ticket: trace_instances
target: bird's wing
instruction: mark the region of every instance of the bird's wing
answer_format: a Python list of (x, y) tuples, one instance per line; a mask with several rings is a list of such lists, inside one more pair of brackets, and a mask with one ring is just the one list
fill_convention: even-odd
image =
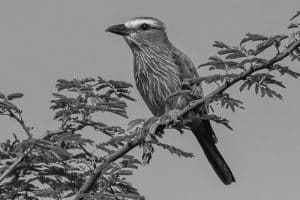
[(176, 66), (179, 68), (181, 81), (182, 81), (185, 79), (199, 77), (199, 75), (191, 59), (186, 55), (177, 49), (174, 49), (172, 52), (172, 57)]
[[(227, 185), (235, 181), (235, 179), (229, 167), (215, 145), (217, 142), (217, 138), (209, 120), (201, 119), (201, 115), (202, 116), (207, 114), (207, 110), (205, 106), (200, 107), (192, 112), (188, 113), (188, 118), (193, 119), (189, 125), (193, 133), (197, 139), (201, 146), (208, 160), (217, 174), (223, 182), (223, 183)], [(178, 50), (176, 48), (172, 55), (176, 66), (179, 73), (180, 80), (199, 77), (199, 75), (190, 58)], [(175, 108), (181, 107), (191, 101), (191, 95), (181, 95), (177, 100), (175, 104)], [(203, 96), (202, 91), (201, 85), (199, 85), (201, 92), (201, 96)]]
[[(173, 53), (172, 51), (172, 56), (175, 64), (178, 69), (181, 82), (182, 81), (186, 79), (192, 78), (199, 77), (199, 75), (191, 59), (183, 53), (177, 49), (175, 47)], [(203, 120), (202, 122), (202, 126), (204, 126), (207, 132), (207, 134), (211, 137), (209, 137), (213, 143), (217, 143), (217, 139), (214, 132), (212, 128), (209, 120)], [(189, 101), (192, 101), (191, 97), (184, 96), (186, 97), (182, 98), (178, 98), (176, 108), (180, 107), (180, 108), (184, 107), (183, 104), (184, 104), (188, 105)], [(203, 115), (207, 114), (207, 110), (205, 106), (203, 106), (199, 108), (198, 107), (197, 112), (200, 116)], [(201, 96), (203, 96), (201, 84), (200, 86), (201, 92)]]

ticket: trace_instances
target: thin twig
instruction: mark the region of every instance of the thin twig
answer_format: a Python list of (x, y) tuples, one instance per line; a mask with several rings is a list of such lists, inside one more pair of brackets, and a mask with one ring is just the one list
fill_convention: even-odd
[(30, 128), (26, 126), (24, 121), (20, 113), (19, 116), (19, 117), (14, 113), (10, 110), (8, 110), (9, 114), (9, 116), (17, 121), (22, 127), (25, 132), (29, 138), (32, 138), (33, 135), (32, 134), (30, 131)]

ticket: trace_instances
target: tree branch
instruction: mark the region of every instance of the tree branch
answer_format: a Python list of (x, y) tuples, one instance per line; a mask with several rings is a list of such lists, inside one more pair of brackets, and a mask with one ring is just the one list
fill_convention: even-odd
[(15, 169), (22, 161), (31, 151), (33, 147), (34, 146), (31, 146), (18, 157), (17, 160), (15, 160), (13, 164), (11, 164), (7, 170), (1, 175), (0, 180), (0, 187), (3, 183), (3, 181), (10, 173), (11, 175), (11, 172), (15, 170)]
[(123, 147), (121, 148), (117, 151), (107, 156), (102, 162), (95, 170), (93, 173), (86, 181), (80, 189), (76, 198), (74, 199), (78, 200), (81, 199), (81, 194), (88, 193), (91, 189), (94, 184), (102, 173), (105, 168), (106, 164), (107, 164), (116, 160), (124, 155), (131, 150), (137, 146), (142, 143), (143, 139), (144, 138), (140, 137), (136, 139), (129, 142)]
[(256, 67), (251, 67), (247, 70), (243, 72), (237, 77), (230, 81), (227, 81), (222, 85), (207, 95), (205, 97), (194, 102), (179, 112), (177, 114), (177, 118), (181, 117), (189, 112), (194, 109), (204, 104), (210, 100), (215, 96), (222, 93), (227, 89), (236, 83), (244, 79), (255, 72), (265, 69), (269, 68), (274, 64), (284, 59), (285, 58), (296, 49), (300, 46), (300, 40), (297, 40), (291, 45), (281, 53), (277, 55), (267, 62)]
[[(217, 95), (222, 93), (230, 87), (240, 81), (244, 79), (255, 72), (265, 69), (271, 68), (273, 64), (277, 63), (285, 58), (296, 49), (300, 46), (300, 40), (297, 40), (284, 50), (283, 52), (278, 54), (267, 62), (256, 67), (252, 67), (249, 69), (243, 72), (237, 77), (230, 81), (229, 80), (219, 87), (201, 99), (197, 100), (193, 102), (177, 113), (176, 118), (180, 118), (192, 110), (198, 107), (203, 105), (208, 102)], [(112, 162), (116, 160), (124, 155), (132, 149), (139, 145), (143, 142), (144, 137), (140, 137), (128, 143), (123, 147), (117, 151), (107, 156), (105, 160), (97, 167), (92, 175), (88, 178), (79, 191), (77, 197), (74, 199), (81, 199), (82, 194), (89, 192), (94, 184), (102, 173), (103, 169), (104, 169), (106, 164)], [(166, 124), (158, 119), (150, 127), (149, 134), (154, 134), (159, 126), (166, 126)], [(167, 123), (172, 123), (171, 121)]]

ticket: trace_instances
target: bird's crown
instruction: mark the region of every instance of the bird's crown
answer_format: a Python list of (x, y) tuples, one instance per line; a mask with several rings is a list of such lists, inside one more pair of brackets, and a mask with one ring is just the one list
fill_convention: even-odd
[(132, 18), (126, 22), (125, 21), (125, 26), (128, 28), (138, 28), (144, 25), (147, 26), (149, 26), (153, 28), (161, 29), (165, 30), (165, 26), (163, 22), (158, 19), (151, 17), (135, 17), (133, 18)]

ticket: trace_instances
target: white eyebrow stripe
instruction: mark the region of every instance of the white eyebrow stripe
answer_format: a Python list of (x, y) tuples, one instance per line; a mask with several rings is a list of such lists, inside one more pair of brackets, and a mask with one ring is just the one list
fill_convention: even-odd
[(125, 26), (128, 28), (135, 28), (139, 26), (144, 23), (154, 26), (157, 25), (157, 22), (153, 20), (149, 19), (134, 19), (130, 20), (126, 22), (125, 21)]

